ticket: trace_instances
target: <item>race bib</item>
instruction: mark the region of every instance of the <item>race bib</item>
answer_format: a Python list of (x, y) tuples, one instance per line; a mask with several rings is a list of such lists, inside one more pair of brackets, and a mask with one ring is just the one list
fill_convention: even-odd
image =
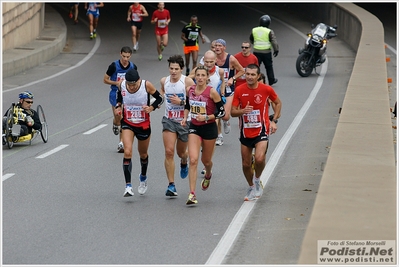
[(194, 119), (199, 115), (206, 115), (206, 102), (200, 101), (198, 101), (190, 100), (190, 106), (191, 118), (195, 118)]
[(192, 30), (189, 34), (188, 39), (193, 40), (193, 41), (197, 40), (199, 33), (197, 32), (192, 32)]
[(138, 13), (132, 13), (133, 15), (133, 21), (140, 21), (140, 17)]
[(168, 20), (164, 19), (162, 20), (158, 20), (157, 23), (158, 27), (161, 28), (165, 28), (166, 26), (166, 21)]
[(145, 112), (142, 106), (125, 106), (125, 111), (124, 115), (125, 119), (126, 119), (131, 122), (137, 124), (145, 121)]
[(168, 118), (175, 121), (181, 121), (184, 117), (184, 106), (173, 106), (168, 108), (167, 113)]
[(125, 77), (125, 73), (117, 73), (117, 76), (116, 81), (119, 81), (124, 79)]
[(248, 114), (244, 114), (243, 117), (244, 124), (244, 128), (259, 128), (262, 126), (261, 123), (260, 110), (253, 110), (252, 112)]

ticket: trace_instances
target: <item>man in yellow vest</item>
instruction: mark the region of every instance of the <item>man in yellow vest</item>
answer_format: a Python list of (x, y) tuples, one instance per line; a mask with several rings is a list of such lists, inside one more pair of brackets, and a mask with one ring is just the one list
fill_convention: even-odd
[(259, 66), (261, 66), (262, 62), (264, 63), (268, 80), (268, 84), (271, 85), (277, 83), (278, 79), (275, 78), (273, 69), (272, 50), (275, 58), (279, 52), (279, 48), (276, 37), (273, 31), (269, 27), (271, 19), (268, 15), (263, 15), (260, 19), (259, 26), (252, 29), (250, 40), (253, 45), (253, 54), (258, 58)]

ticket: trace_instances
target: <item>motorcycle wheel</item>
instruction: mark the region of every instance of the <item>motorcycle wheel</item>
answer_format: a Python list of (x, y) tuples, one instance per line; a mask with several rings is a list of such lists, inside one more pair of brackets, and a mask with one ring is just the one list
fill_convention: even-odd
[(296, 62), (296, 69), (298, 74), (302, 77), (307, 77), (312, 73), (313, 69), (313, 64), (310, 62), (309, 61), (310, 55), (306, 53), (303, 53), (299, 55)]

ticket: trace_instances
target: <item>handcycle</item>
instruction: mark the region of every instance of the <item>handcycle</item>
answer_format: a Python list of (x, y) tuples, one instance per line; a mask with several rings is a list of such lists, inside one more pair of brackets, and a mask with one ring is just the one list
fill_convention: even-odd
[(39, 134), (45, 144), (48, 140), (48, 127), (43, 109), (41, 105), (37, 105), (37, 111), (41, 124), (41, 128), (38, 130), (32, 129), (32, 133), (26, 135), (20, 136), (21, 125), (17, 124), (18, 120), (18, 115), (16, 109), (16, 104), (12, 103), (10, 108), (7, 111), (5, 116), (6, 120), (3, 130), (2, 137), (3, 141), (3, 145), (7, 145), (10, 150), (14, 145), (14, 143), (29, 142), (30, 146), (32, 142)]

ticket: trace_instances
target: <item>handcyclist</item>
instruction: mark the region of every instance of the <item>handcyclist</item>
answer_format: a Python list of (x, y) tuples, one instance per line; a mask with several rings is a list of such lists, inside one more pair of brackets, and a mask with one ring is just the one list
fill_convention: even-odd
[[(24, 91), (19, 94), (19, 102), (15, 105), (14, 110), (14, 122), (16, 125), (20, 125), (20, 132), (19, 136), (25, 136), (31, 134), (33, 130), (41, 130), (41, 122), (38, 114), (35, 110), (31, 109), (33, 102), (34, 95), (29, 91)], [(6, 113), (3, 118), (3, 132), (6, 127), (6, 122), (7, 120)], [(6, 140), (3, 134), (3, 145), (5, 145)]]

